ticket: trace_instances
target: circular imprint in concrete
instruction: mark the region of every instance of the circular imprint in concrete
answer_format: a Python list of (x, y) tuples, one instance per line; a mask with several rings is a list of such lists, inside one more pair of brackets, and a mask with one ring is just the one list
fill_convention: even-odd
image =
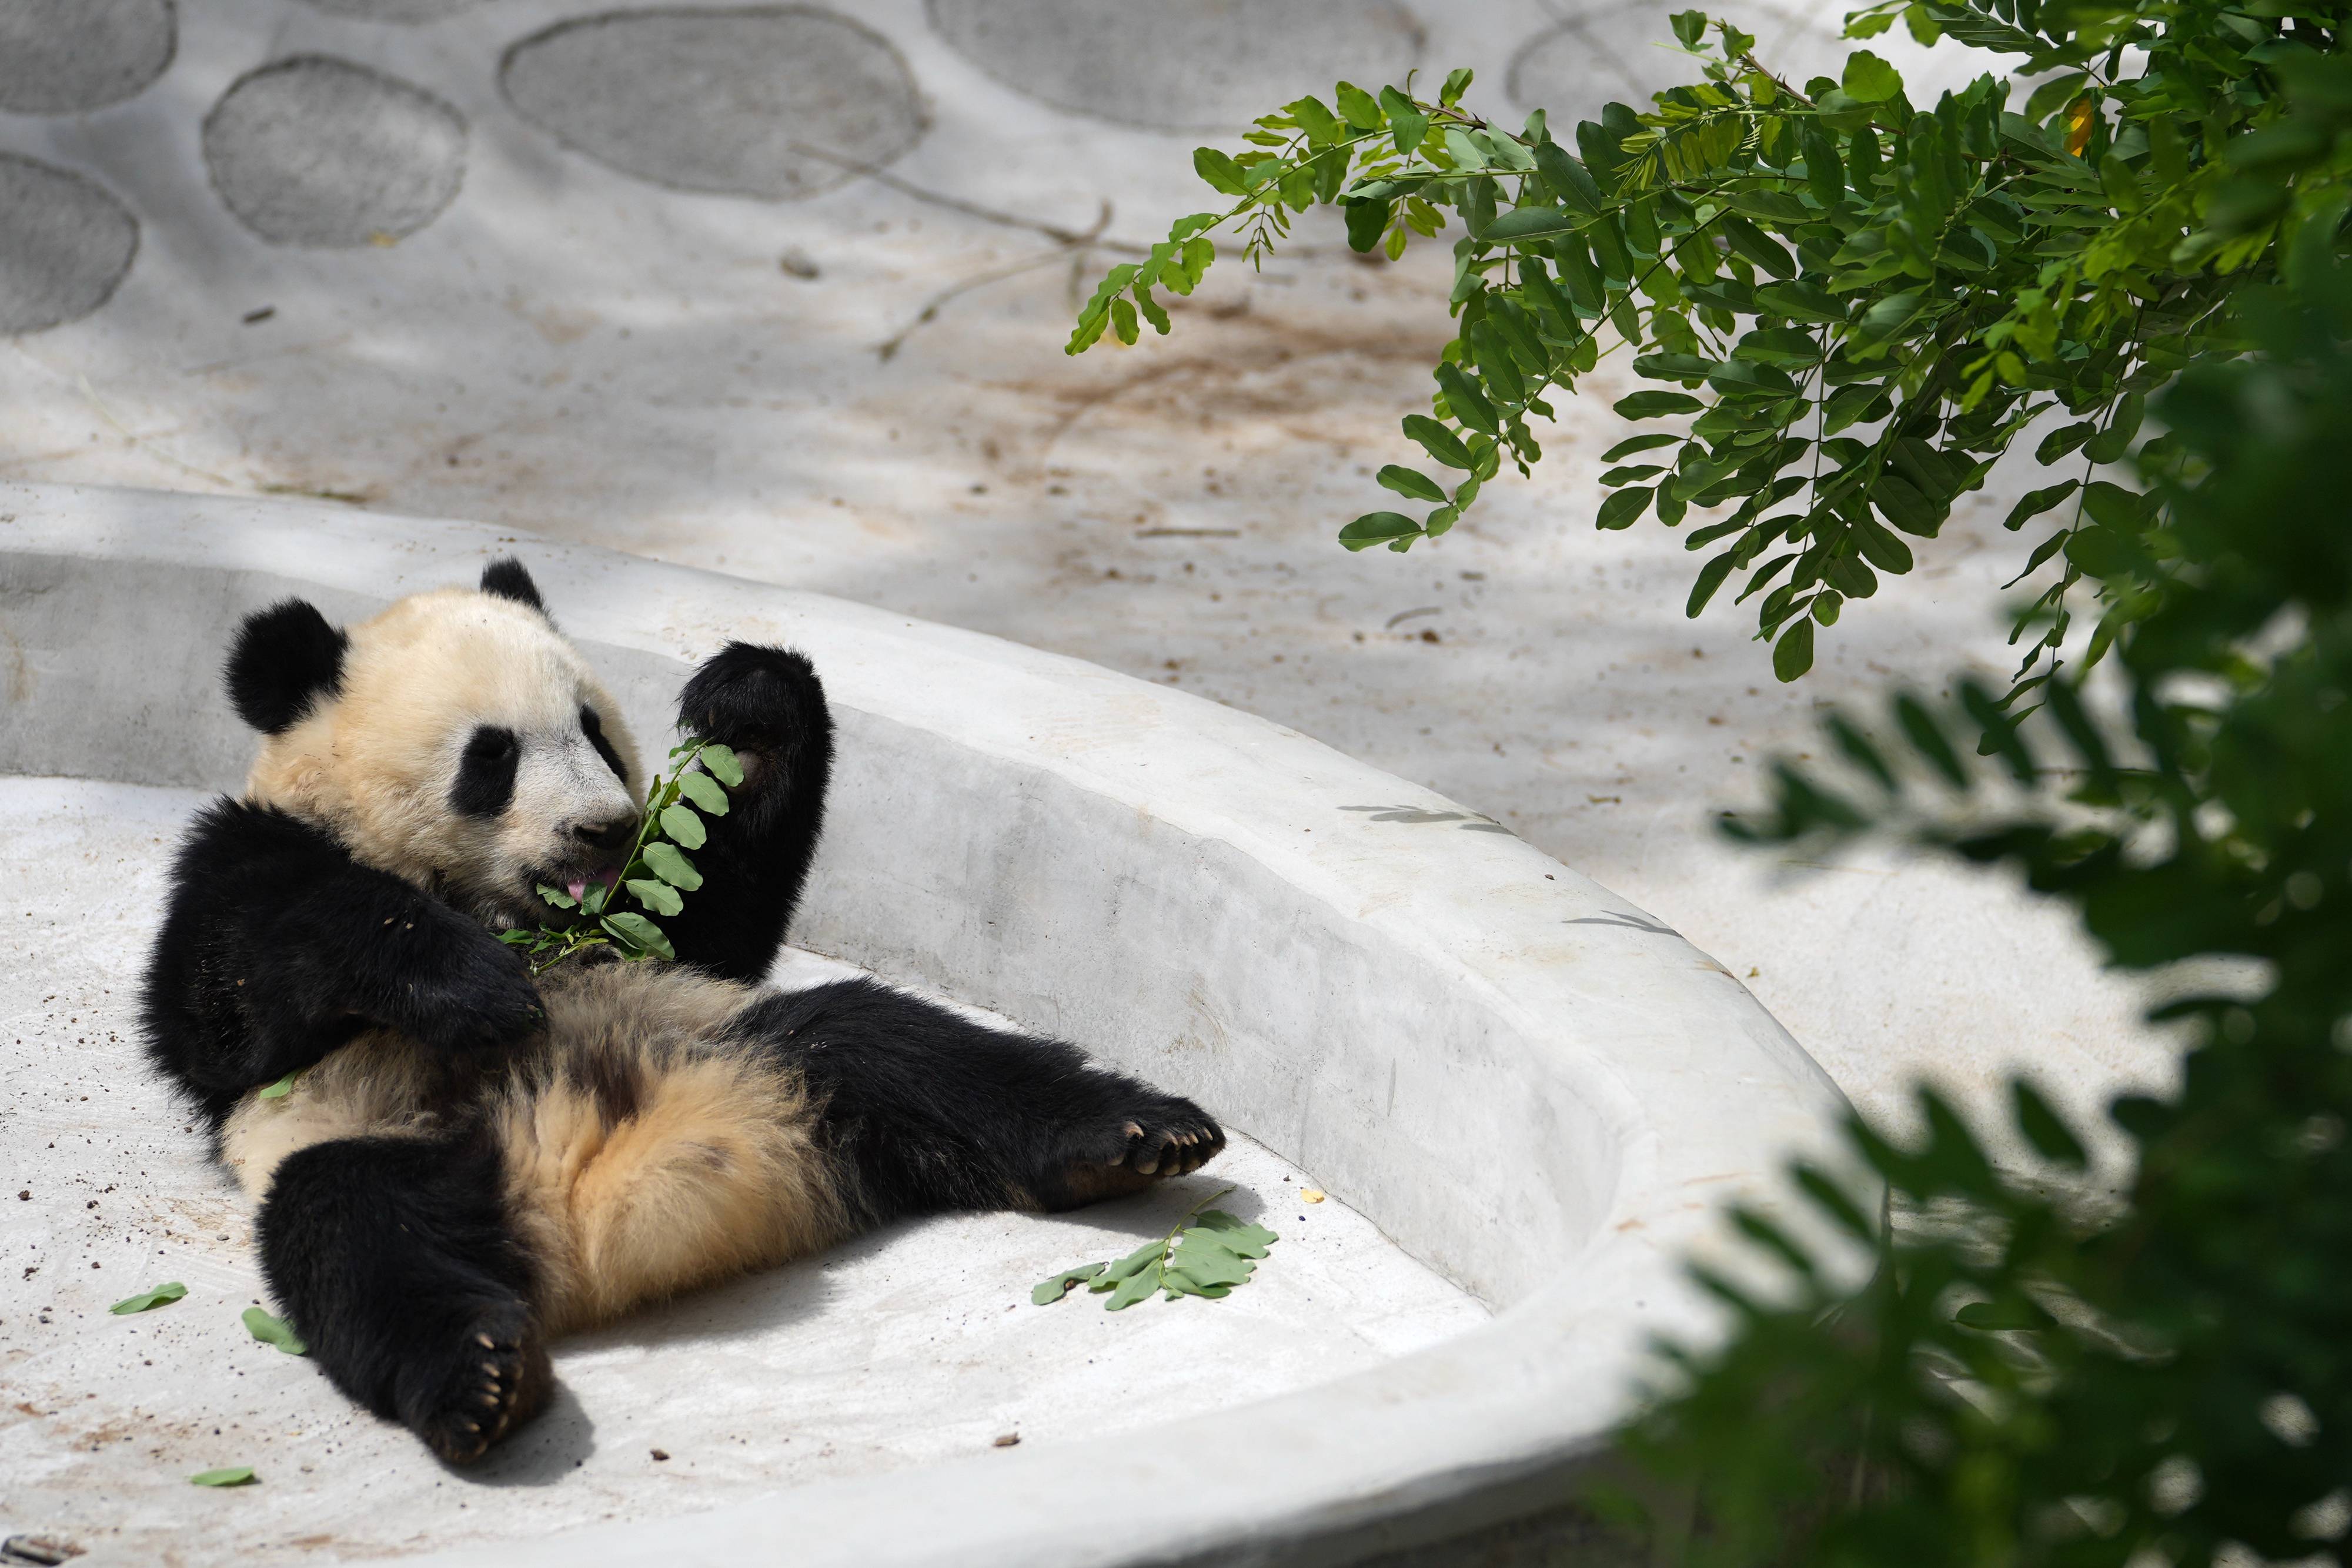
[(320, 247), (349, 247), (399, 239), (426, 225), (449, 204), (464, 180), (466, 123), (453, 108), (421, 89), (340, 59), (307, 55), (274, 63), (237, 79), (205, 118), (202, 146), (214, 185), (231, 212), (251, 231), (272, 244)]
[(1139, 127), (1185, 132), (1237, 132), (1255, 118), (1306, 92), (1325, 96), (1339, 78), (1370, 89), (1400, 81), (1419, 58), (1423, 40), (1419, 25), (1395, 0), (1160, 0), (1140, 7), (1129, 0), (928, 0), (931, 24), (949, 42), (1003, 84), (1058, 108)]
[(105, 189), (79, 174), (27, 159), (0, 152), (0, 336), (35, 332), (84, 317), (106, 303), (130, 268), (138, 247), (139, 225), (130, 211)]
[(620, 12), (560, 23), (511, 47), (500, 66), (501, 89), (518, 113), (566, 145), (624, 173), (673, 188), (784, 200), (810, 197), (901, 156), (921, 137), (926, 122), (917, 86), (898, 52), (882, 36), (838, 16), (800, 6)]
[(175, 55), (176, 29), (173, 0), (0, 0), (0, 110), (44, 115), (82, 112), (122, 100), (143, 89), (165, 70)]
[[(1506, 89), (1522, 110), (1546, 109), (1562, 121), (1596, 117), (1601, 103), (1612, 99), (1645, 108), (1656, 92), (1700, 79), (1699, 62), (1680, 52), (1664, 14), (1644, 3), (1579, 17), (1536, 37), (1522, 47), (1509, 67)], [(1815, 74), (1840, 75), (1846, 47), (1817, 24), (1771, 6), (1735, 3), (1727, 9), (1713, 10), (1759, 37), (1758, 57), (1782, 79), (1799, 86)]]
[(478, 5), (481, 0), (307, 0), (313, 8), (331, 15), (358, 20), (407, 24), (428, 22), (452, 16)]

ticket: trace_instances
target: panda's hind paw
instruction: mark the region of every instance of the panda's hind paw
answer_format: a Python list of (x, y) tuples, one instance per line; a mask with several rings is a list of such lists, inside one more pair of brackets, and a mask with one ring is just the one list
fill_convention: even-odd
[(441, 1347), (413, 1380), (419, 1392), (406, 1414), (406, 1423), (436, 1455), (451, 1465), (470, 1465), (538, 1414), (553, 1390), (552, 1372), (544, 1346), (525, 1306), (511, 1302), (481, 1314), (461, 1331), (455, 1344)]
[(1139, 1191), (1154, 1182), (1189, 1175), (1207, 1163), (1225, 1147), (1225, 1135), (1216, 1122), (1193, 1103), (1175, 1096), (1154, 1096), (1098, 1121), (1072, 1129), (1065, 1144), (1063, 1158), (1038, 1195), (1045, 1209), (1059, 1210)]

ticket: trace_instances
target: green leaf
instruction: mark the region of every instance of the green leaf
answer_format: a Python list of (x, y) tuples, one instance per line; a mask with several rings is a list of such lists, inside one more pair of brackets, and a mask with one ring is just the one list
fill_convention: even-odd
[(1833, 295), (1801, 279), (1775, 282), (1756, 289), (1756, 302), (1760, 311), (1794, 319), (1829, 324), (1843, 323), (1847, 319), (1845, 306)]
[(1644, 391), (1631, 394), (1612, 405), (1619, 415), (1629, 420), (1635, 420), (1700, 412), (1706, 406), (1698, 399), (1684, 393), (1660, 391)]
[(1847, 96), (1862, 103), (1877, 103), (1895, 98), (1902, 91), (1902, 79), (1894, 67), (1871, 51), (1859, 49), (1849, 56), (1843, 70), (1841, 86)]
[(645, 846), (641, 858), (655, 874), (672, 886), (684, 891), (693, 891), (702, 886), (703, 879), (698, 871), (677, 847), (665, 841), (654, 841)]
[(1224, 194), (1238, 196), (1246, 194), (1250, 187), (1240, 167), (1230, 155), (1213, 148), (1200, 147), (1193, 152), (1193, 164), (1196, 173), (1214, 189)]
[[(1154, 1266), (1147, 1268), (1121, 1281), (1110, 1293), (1105, 1305), (1108, 1312), (1118, 1312), (1147, 1299), (1161, 1288), (1162, 1272), (1154, 1258)], [(1159, 1251), (1159, 1244), (1154, 1242), (1155, 1254)]]
[(254, 1341), (272, 1345), (282, 1353), (298, 1356), (306, 1355), (308, 1347), (296, 1334), (289, 1324), (258, 1306), (246, 1308), (240, 1318)]
[(1397, 539), (1412, 538), (1423, 533), (1423, 527), (1406, 515), (1391, 511), (1379, 511), (1362, 515), (1342, 528), (1339, 535), (1339, 542), (1352, 552)]
[(744, 781), (744, 774), (738, 754), (730, 747), (716, 742), (703, 742), (698, 756), (702, 765), (724, 785), (730, 789), (740, 788)]
[(1615, 463), (1629, 455), (1676, 444), (1685, 438), (1671, 434), (1653, 433), (1631, 437), (1614, 445), (1602, 455), (1601, 462)]
[(1155, 1267), (1164, 1256), (1167, 1243), (1165, 1238), (1156, 1238), (1110, 1264), (1089, 1285), (1090, 1291), (1098, 1293), (1109, 1291), (1120, 1282)]
[(2004, 520), (2003, 527), (2011, 530), (2018, 529), (2028, 520), (2050, 510), (2073, 494), (2080, 485), (2079, 479), (2070, 479), (2058, 485), (2030, 492), (2019, 500)]
[(1348, 126), (1318, 99), (1310, 95), (1284, 105), (1285, 110), (1308, 135), (1311, 141), (1322, 144), (1344, 140), (1348, 133)]
[(1772, 666), (1776, 678), (1784, 684), (1793, 682), (1810, 670), (1813, 656), (1813, 622), (1809, 618), (1800, 618), (1781, 634), (1772, 652)]
[(1596, 517), (1596, 528), (1606, 531), (1629, 528), (1648, 507), (1654, 493), (1654, 487), (1634, 486), (1617, 490), (1603, 499)]
[(1686, 617), (1696, 620), (1729, 575), (1739, 551), (1736, 547), (1709, 559), (1701, 569), (1691, 591), (1685, 607)]
[(1341, 80), (1335, 88), (1335, 102), (1340, 114), (1354, 130), (1367, 131), (1378, 130), (1386, 122), (1381, 105), (1372, 96), (1352, 83)]
[(649, 919), (640, 914), (624, 911), (606, 916), (600, 923), (605, 930), (635, 951), (668, 959), (676, 959), (675, 951), (666, 935)]
[(1474, 79), (1474, 71), (1469, 68), (1460, 68), (1452, 71), (1445, 79), (1439, 95), (1440, 105), (1450, 108), (1456, 105)]
[(188, 1478), (192, 1484), (214, 1488), (235, 1487), (256, 1483), (259, 1479), (251, 1467), (226, 1467), (196, 1472)]
[(665, 882), (656, 880), (632, 879), (624, 885), (642, 906), (660, 915), (674, 916), (682, 911), (683, 902), (677, 891)]
[(115, 1302), (109, 1310), (115, 1315), (128, 1315), (142, 1312), (184, 1298), (187, 1292), (185, 1285), (177, 1281), (167, 1281)]
[(1702, 43), (1707, 22), (1706, 15), (1702, 11), (1693, 10), (1670, 14), (1669, 22), (1676, 37), (1685, 49), (1696, 50)]
[(675, 780), (681, 793), (702, 811), (711, 816), (725, 816), (730, 810), (730, 800), (723, 788), (713, 776), (699, 772), (687, 772)]
[(1195, 1220), (1195, 1228), (1215, 1234), (1224, 1247), (1244, 1258), (1263, 1259), (1278, 1238), (1271, 1229), (1239, 1218), (1222, 1210), (1209, 1209), (1199, 1214)]
[(1392, 204), (1384, 200), (1348, 199), (1341, 204), (1348, 242), (1352, 251), (1368, 254), (1380, 245), (1388, 228), (1392, 212)]
[(701, 848), (707, 841), (706, 830), (700, 819), (692, 810), (681, 803), (675, 803), (659, 812), (658, 821), (661, 830), (671, 840), (682, 847), (689, 850)]
[(2032, 1085), (2021, 1078), (2011, 1082), (2012, 1100), (2018, 1126), (2030, 1144), (2047, 1160), (2074, 1168), (2083, 1168), (2088, 1162), (2088, 1152), (2054, 1110)]
[(1562, 234), (1572, 232), (1579, 224), (1563, 207), (1520, 206), (1502, 214), (1486, 227), (1479, 236), (1483, 242), (1498, 245), (1536, 246)]
[(1441, 363), (1435, 368), (1434, 374), (1454, 416), (1465, 425), (1489, 435), (1499, 434), (1500, 423), (1496, 409), (1458, 367), (1449, 363)]
[(1417, 470), (1394, 464), (1382, 465), (1376, 476), (1376, 483), (1411, 499), (1444, 503), (1448, 498), (1445, 490), (1434, 481)]
[(534, 890), (542, 901), (558, 909), (569, 910), (578, 908), (578, 902), (564, 892), (541, 883)]
[(298, 1069), (257, 1091), (257, 1098), (264, 1100), (273, 1100), (284, 1098), (290, 1093), (305, 1069)]
[(1101, 1262), (1095, 1262), (1065, 1271), (1042, 1281), (1032, 1290), (1031, 1298), (1034, 1304), (1042, 1305), (1051, 1304), (1065, 1298), (1075, 1286), (1090, 1281), (1104, 1271), (1107, 1265)]
[(1448, 466), (1468, 472), (1475, 471), (1476, 465), (1474, 456), (1454, 434), (1437, 421), (1426, 415), (1406, 415), (1402, 422), (1402, 433), (1423, 447), (1433, 458)]
[(1412, 100), (1391, 87), (1382, 87), (1379, 96), (1379, 104), (1386, 111), (1392, 132), (1394, 147), (1399, 153), (1410, 155), (1419, 147), (1427, 133), (1428, 117), (1417, 109)]
[(1253, 1262), (1224, 1247), (1213, 1233), (1196, 1229), (1186, 1229), (1170, 1257), (1166, 1271), (1201, 1288), (1234, 1286), (1247, 1282), (1253, 1270)]

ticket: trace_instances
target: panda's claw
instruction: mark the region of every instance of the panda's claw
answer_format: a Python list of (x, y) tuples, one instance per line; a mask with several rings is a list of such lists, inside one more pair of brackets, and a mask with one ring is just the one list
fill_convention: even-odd
[(1071, 1130), (1060, 1166), (1041, 1184), (1038, 1195), (1045, 1208), (1057, 1210), (1137, 1192), (1155, 1182), (1192, 1174), (1223, 1150), (1226, 1137), (1214, 1121), (1193, 1103), (1178, 1097), (1153, 1095), (1142, 1105), (1090, 1131), (1083, 1127)]
[(452, 1465), (470, 1464), (538, 1413), (553, 1390), (551, 1368), (526, 1304), (517, 1301), (494, 1309), (462, 1336), (461, 1347), (445, 1373), (436, 1376), (426, 1365), (414, 1369), (422, 1390), (407, 1414), (407, 1423), (436, 1455)]

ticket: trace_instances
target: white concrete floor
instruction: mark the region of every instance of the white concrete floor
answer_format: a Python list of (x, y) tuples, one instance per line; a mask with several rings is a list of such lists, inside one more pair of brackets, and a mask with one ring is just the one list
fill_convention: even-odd
[[(541, 1533), (561, 1526), (706, 1509), (810, 1479), (888, 1469), (989, 1448), (1006, 1433), (1027, 1444), (1097, 1441), (1177, 1415), (1246, 1402), (1362, 1369), (1486, 1322), (1486, 1312), (1336, 1200), (1300, 1201), (1311, 1176), (1243, 1138), (1207, 1171), (1150, 1197), (1054, 1218), (991, 1215), (896, 1227), (817, 1260), (718, 1289), (557, 1347), (558, 1402), (499, 1456), (462, 1478), (437, 1466), (405, 1433), (352, 1408), (309, 1364), (251, 1340), (238, 1313), (266, 1296), (253, 1259), (250, 1208), (205, 1157), (202, 1138), (146, 1070), (137, 1044), (135, 989), (177, 834), (200, 796), (184, 791), (61, 780), (0, 779), (0, 1532), (52, 1532), (89, 1551), (93, 1565), (369, 1557)], [(1154, 1301), (1112, 1315), (1092, 1296), (1036, 1308), (1028, 1289), (1057, 1270), (1123, 1253), (1228, 1183), (1220, 1205), (1281, 1235), (1253, 1283), (1221, 1302)], [(167, 1279), (187, 1285), (185, 1299), (139, 1315), (110, 1316), (110, 1303)], [(260, 1483), (216, 1492), (188, 1484), (194, 1471), (250, 1465)], [(830, 961), (799, 954), (778, 969), (786, 985), (842, 971)]]
[[(82, 321), (0, 343), (0, 475), (210, 490), (335, 492), (366, 507), (482, 518), (540, 533), (824, 591), (1081, 655), (1267, 715), (1486, 813), (1655, 913), (1730, 966), (1867, 1111), (1901, 1119), (1911, 1081), (1932, 1073), (1987, 1106), (2008, 1071), (2027, 1069), (2078, 1110), (2171, 1065), (2066, 920), (1992, 878), (1877, 857), (1806, 868), (1734, 850), (1710, 831), (1715, 811), (1750, 801), (1769, 755), (1811, 749), (1816, 709), (1965, 669), (2006, 671), (1995, 590), (2031, 545), (1995, 526), (2023, 470), (1961, 510), (1914, 577), (1851, 609), (1802, 685), (1776, 686), (1745, 608), (1681, 615), (1696, 559), (1655, 524), (1596, 535), (1598, 455), (1624, 433), (1606, 405), (1633, 383), (1608, 369), (1564, 409), (1536, 480), (1493, 485), (1471, 520), (1434, 549), (1347, 556), (1331, 540), (1342, 521), (1387, 499), (1370, 475), (1410, 452), (1397, 432), (1446, 332), (1441, 246), (1392, 267), (1350, 260), (1321, 223), (1259, 277), (1230, 259), (1178, 314), (1176, 336), (1065, 359), (1071, 285), (1116, 257), (1070, 255), (1025, 222), (1083, 229), (1108, 207), (1112, 237), (1145, 241), (1206, 194), (1189, 174), (1190, 137), (1118, 123), (1119, 72), (1184, 70), (1139, 30), (1117, 47), (1081, 28), (1066, 40), (1102, 57), (1056, 87), (1092, 94), (1094, 117), (1024, 98), (963, 55), (915, 0), (876, 0), (855, 12), (905, 56), (930, 123), (887, 175), (783, 204), (666, 190), (559, 147), (498, 96), (492, 66), (509, 42), (583, 9), (572, 0), (499, 0), (418, 28), (339, 19), (291, 0), (225, 0), (184, 10), (179, 59), (155, 85), (119, 107), (65, 119), (0, 115), (0, 145), (105, 182), (144, 224), (138, 260), (112, 301)], [(194, 127), (240, 71), (306, 50), (332, 54), (430, 89), (467, 120), (465, 188), (444, 214), (396, 245), (312, 252), (262, 244), (208, 192)], [(1634, 6), (1481, 0), (1417, 7), (1422, 67), (1478, 66), (1472, 104), (1510, 118), (1560, 94), (1597, 99), (1677, 68), (1642, 41), (1664, 25)], [(1754, 12), (1768, 55), (1818, 68), (1835, 3)], [(1282, 40), (1202, 76), (1202, 103), (1287, 94)], [(1369, 50), (1396, 47), (1391, 9), (1367, 5)], [(1916, 66), (1900, 29), (1873, 47)], [(1946, 50), (1945, 78), (1987, 60)], [(985, 222), (947, 199), (1021, 219)]]

